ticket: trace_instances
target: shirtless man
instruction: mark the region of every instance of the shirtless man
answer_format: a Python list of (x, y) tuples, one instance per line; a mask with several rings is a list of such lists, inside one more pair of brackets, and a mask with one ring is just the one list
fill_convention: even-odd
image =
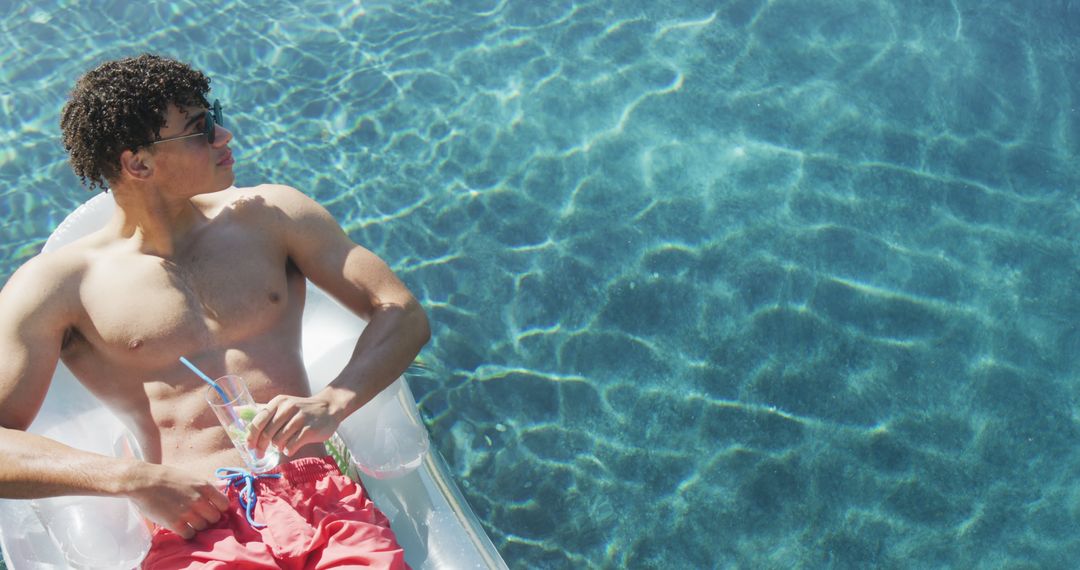
[[(32, 258), (11, 277), (0, 296), (0, 497), (31, 498), (73, 494), (121, 496), (132, 499), (146, 517), (185, 541), (218, 524), (234, 507), (213, 476), (218, 467), (244, 464), (204, 399), (205, 383), (177, 361), (184, 355), (213, 378), (230, 372), (245, 377), (256, 401), (270, 403), (255, 419), (251, 439), (263, 451), (272, 442), (289, 460), (324, 457), (323, 443), (342, 421), (403, 373), (430, 336), (426, 315), (410, 292), (375, 254), (352, 242), (324, 209), (296, 189), (274, 185), (235, 189), (230, 131), (221, 125), (220, 109), (208, 103), (209, 79), (182, 63), (150, 55), (105, 63), (79, 80), (64, 110), (61, 127), (74, 170), (91, 187), (109, 185), (119, 208), (104, 228), (61, 249)], [(88, 389), (133, 424), (146, 461), (98, 456), (25, 432), (43, 401), (59, 358)], [(310, 395), (301, 353), (300, 333), (306, 277), (369, 321), (347, 366), (326, 389)]]

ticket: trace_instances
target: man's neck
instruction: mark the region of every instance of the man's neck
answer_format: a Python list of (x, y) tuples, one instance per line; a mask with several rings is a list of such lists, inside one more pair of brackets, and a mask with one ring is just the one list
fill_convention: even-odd
[(123, 237), (137, 240), (141, 252), (166, 258), (174, 256), (190, 235), (193, 228), (199, 224), (202, 219), (202, 215), (187, 197), (169, 196), (155, 189), (124, 187), (112, 188), (117, 207), (113, 223)]

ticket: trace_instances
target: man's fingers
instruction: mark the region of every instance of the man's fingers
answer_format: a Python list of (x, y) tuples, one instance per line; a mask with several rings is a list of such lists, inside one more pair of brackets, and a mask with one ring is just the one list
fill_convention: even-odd
[[(199, 500), (191, 505), (191, 510), (183, 518), (167, 528), (186, 539), (191, 539), (200, 531), (205, 530), (222, 519), (222, 510), (219, 506), (219, 502), (216, 495), (211, 494), (206, 500)], [(228, 504), (227, 499), (223, 503)]]
[[(210, 502), (206, 501), (200, 501), (194, 505), (193, 509), (199, 520), (204, 521), (207, 525), (217, 523), (221, 518), (221, 511), (216, 508), (217, 507)], [(203, 530), (206, 526), (201, 528), (195, 527), (199, 530)]]
[(274, 414), (274, 409), (269, 404), (258, 412), (249, 425), (246, 443), (249, 448), (257, 448), (260, 438), (266, 427), (270, 422)]
[(263, 405), (249, 424), (247, 443), (249, 447), (256, 448), (260, 441), (260, 437), (271, 423), (278, 411), (278, 407), (285, 396), (279, 395), (273, 398), (267, 403)]
[(169, 530), (182, 537), (189, 540), (195, 536), (195, 530), (184, 521), (176, 521), (178, 522), (166, 526)]
[(193, 514), (188, 517), (187, 522), (188, 526), (189, 526), (197, 532), (200, 531), (205, 530), (209, 525), (208, 521), (201, 516), (197, 514)]
[(290, 455), (301, 447), (305, 439), (311, 431), (310, 427), (305, 425), (291, 438), (285, 443), (283, 449), (288, 449), (287, 455)]
[(266, 407), (256, 415), (251, 424), (247, 442), (248, 446), (260, 455), (272, 444), (287, 454), (296, 450), (304, 443), (311, 443), (321, 438), (325, 426), (332, 421), (327, 412), (326, 407), (322, 402), (313, 398), (279, 395), (270, 400)]
[(258, 437), (258, 444), (257, 448), (261, 451), (265, 451), (271, 443), (278, 441), (281, 433), (285, 428), (296, 417), (297, 409), (295, 405), (288, 400), (283, 400), (279, 402), (272, 401), (275, 404), (273, 416)]
[(294, 416), (284, 428), (278, 432), (276, 436), (273, 438), (273, 442), (279, 449), (287, 454), (294, 449), (293, 445), (293, 441), (301, 432), (305, 426), (304, 418), (299, 414)]
[(205, 495), (210, 502), (219, 512), (223, 512), (229, 509), (229, 501), (226, 495), (221, 492), (217, 488), (211, 487), (209, 491)]
[(281, 409), (277, 409), (275, 414), (266, 427), (261, 433), (258, 442), (258, 449), (263, 452), (268, 448), (273, 439), (284, 424), (283, 412)]

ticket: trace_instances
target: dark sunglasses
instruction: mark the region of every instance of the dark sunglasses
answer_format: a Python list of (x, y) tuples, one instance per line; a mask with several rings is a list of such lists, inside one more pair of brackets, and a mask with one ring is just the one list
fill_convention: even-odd
[(219, 101), (215, 99), (212, 105), (205, 114), (204, 128), (202, 132), (198, 132), (185, 135), (181, 135), (165, 138), (150, 142), (149, 144), (153, 145), (164, 142), (189, 138), (199, 136), (205, 136), (209, 144), (213, 144), (215, 140), (216, 129), (216, 125), (223, 125), (222, 112), (222, 108)]

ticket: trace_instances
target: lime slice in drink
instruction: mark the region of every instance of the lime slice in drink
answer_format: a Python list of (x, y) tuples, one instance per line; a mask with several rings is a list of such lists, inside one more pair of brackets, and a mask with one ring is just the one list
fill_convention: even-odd
[(258, 412), (257, 408), (250, 406), (244, 406), (242, 407), (238, 407), (236, 411), (239, 418), (246, 424), (252, 422)]

